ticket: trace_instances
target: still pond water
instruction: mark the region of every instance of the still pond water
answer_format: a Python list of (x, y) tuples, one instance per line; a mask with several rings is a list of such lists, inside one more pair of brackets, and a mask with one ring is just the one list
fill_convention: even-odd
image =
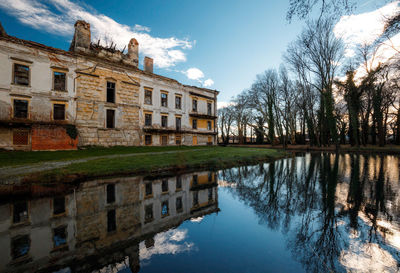
[(213, 172), (204, 171), (165, 177), (140, 177), (110, 178), (82, 183), (78, 185), (41, 186), (1, 188), (0, 217), (0, 272), (250, 272), (398, 272), (400, 268), (400, 180), (399, 176), (400, 160), (399, 156), (361, 155), (313, 153), (253, 166), (246, 166)]

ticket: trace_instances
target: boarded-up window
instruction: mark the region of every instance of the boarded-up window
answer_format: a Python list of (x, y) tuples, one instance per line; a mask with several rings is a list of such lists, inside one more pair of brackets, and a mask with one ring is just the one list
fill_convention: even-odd
[(66, 91), (66, 73), (62, 72), (53, 71), (54, 86), (54, 90), (61, 91)]
[(115, 231), (116, 229), (116, 211), (114, 210), (109, 210), (107, 213), (107, 231), (110, 232)]
[(145, 144), (147, 145), (151, 145), (152, 143), (152, 136), (150, 135), (145, 135)]
[(182, 97), (180, 96), (175, 96), (175, 108), (177, 109), (181, 109), (182, 106), (181, 105)]
[(145, 126), (151, 126), (152, 124), (152, 114), (145, 114)]
[(115, 201), (115, 185), (113, 184), (108, 184), (106, 188), (107, 192), (107, 203), (114, 203)]
[(177, 131), (181, 130), (181, 117), (176, 117), (176, 130), (179, 130)]
[(107, 82), (107, 102), (114, 103), (115, 103), (115, 83), (113, 82)]
[(145, 195), (148, 196), (152, 195), (152, 183), (150, 182), (148, 183), (146, 183), (145, 186)]
[(164, 93), (161, 93), (161, 106), (166, 107), (168, 107), (168, 94)]
[(14, 82), (15, 84), (24, 85), (29, 85), (29, 74), (30, 74), (29, 70), (29, 66), (24, 65), (20, 64), (14, 64)]
[(168, 200), (164, 201), (163, 200), (161, 207), (161, 216), (164, 217), (169, 215), (169, 204)]
[(28, 118), (28, 101), (26, 100), (21, 100), (15, 99), (14, 102), (14, 118)]
[(145, 90), (145, 94), (144, 101), (145, 104), (152, 105), (152, 91), (150, 90)]
[(53, 241), (54, 247), (59, 247), (65, 245), (66, 245), (67, 241), (67, 237), (66, 226), (60, 226), (62, 227), (58, 227), (54, 229), (53, 230)]
[(193, 99), (192, 102), (192, 108), (193, 112), (197, 112), (197, 105), (198, 101), (195, 99)]
[(19, 223), (24, 222), (28, 220), (28, 206), (27, 202), (18, 202), (20, 203), (15, 203), (13, 209), (13, 223)]
[(13, 145), (28, 145), (29, 143), (29, 131), (27, 130), (13, 130)]
[(151, 203), (150, 205), (146, 205), (145, 210), (145, 222), (148, 222), (153, 220), (153, 206)]
[(197, 129), (197, 119), (193, 119), (192, 122), (192, 127), (193, 129)]
[(61, 214), (65, 212), (65, 197), (55, 197), (53, 201), (53, 214), (56, 215)]
[(212, 104), (211, 103), (207, 103), (207, 113), (208, 115), (212, 115)]
[(29, 235), (25, 235), (21, 236), (15, 237), (11, 239), (11, 253), (12, 259), (16, 259), (24, 256), (28, 254), (30, 249), (30, 240)]
[(106, 127), (109, 128), (115, 128), (115, 110), (109, 109), (107, 109), (106, 112)]
[(182, 201), (182, 197), (177, 197), (176, 200), (176, 209), (177, 211), (181, 211), (183, 208)]
[(176, 190), (183, 188), (182, 187), (182, 177), (181, 176), (177, 176), (176, 179)]
[(168, 179), (163, 179), (162, 182), (162, 192), (168, 192)]
[(63, 104), (54, 104), (53, 107), (53, 119), (56, 120), (65, 120), (65, 105)]

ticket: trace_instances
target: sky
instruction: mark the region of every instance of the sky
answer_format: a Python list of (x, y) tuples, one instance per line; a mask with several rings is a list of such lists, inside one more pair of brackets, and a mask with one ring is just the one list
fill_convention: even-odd
[[(304, 21), (295, 20), (290, 23), (286, 21), (286, 13), (290, 0), (203, 0), (199, 1), (191, 0), (125, 0), (115, 1), (91, 0), (87, 1), (73, 0), (0, 0), (0, 21), (9, 35), (63, 49), (68, 50), (74, 31), (73, 25), (76, 20), (83, 19), (91, 24), (92, 40), (96, 41), (100, 38), (103, 44), (112, 41), (122, 50), (132, 37), (139, 41), (140, 59), (141, 68), (144, 56), (153, 57), (155, 64), (155, 73), (176, 79), (182, 83), (215, 89), (221, 92), (218, 98), (222, 105), (252, 84), (258, 74), (269, 68), (278, 68), (282, 61), (282, 56), (288, 44), (295, 39), (305, 25)], [(360, 0), (353, 15), (343, 16), (336, 25), (335, 34), (340, 35), (348, 45), (347, 56), (354, 54), (354, 45), (361, 40), (371, 41), (382, 25), (381, 14), (390, 15), (398, 8), (399, 2), (390, 4), (387, 0)]]

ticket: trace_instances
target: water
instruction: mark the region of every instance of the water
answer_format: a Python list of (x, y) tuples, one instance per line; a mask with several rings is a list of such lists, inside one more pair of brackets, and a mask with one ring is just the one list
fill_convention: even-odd
[(261, 272), (400, 272), (400, 207), (399, 178), (400, 158), (395, 156), (361, 155), (314, 153), (310, 154), (298, 154), (292, 158), (251, 166), (246, 166), (213, 172), (204, 171), (165, 177), (142, 177), (110, 178), (85, 182), (78, 185), (33, 185), (29, 187), (1, 187), (0, 220), (0, 272)]

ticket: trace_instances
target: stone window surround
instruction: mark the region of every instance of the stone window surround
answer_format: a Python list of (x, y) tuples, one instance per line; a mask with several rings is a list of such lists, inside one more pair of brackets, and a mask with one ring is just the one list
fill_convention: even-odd
[(11, 114), (12, 118), (15, 118), (15, 114), (14, 103), (15, 100), (24, 100), (28, 102), (27, 113), (27, 117), (21, 119), (30, 119), (31, 110), (30, 112), (31, 99), (29, 96), (29, 98), (25, 96), (18, 97), (20, 96), (15, 96), (11, 98), (12, 113)]
[[(149, 87), (144, 87), (144, 104), (149, 105), (153, 105), (153, 88)], [(150, 100), (151, 103), (150, 104), (146, 103), (146, 91), (151, 93)]]
[[(25, 87), (31, 87), (31, 67), (33, 63), (32, 61), (21, 59), (13, 57), (10, 57), (12, 64), (12, 75), (11, 84), (14, 85)], [(23, 85), (16, 83), (15, 82), (15, 64), (19, 64), (21, 65), (28, 66), (29, 68), (29, 81), (28, 85)]]
[[(63, 104), (65, 108), (64, 109), (64, 118), (63, 120), (68, 120), (67, 115), (68, 103), (64, 101), (57, 101), (55, 100), (50, 103), (52, 103), (52, 107), (51, 114), (52, 120), (55, 120), (54, 117), (54, 108), (55, 104)], [(62, 120), (61, 119), (57, 119), (58, 120)]]
[[(61, 67), (51, 66), (52, 78), (52, 91), (64, 92), (68, 92), (68, 85), (67, 81), (68, 77), (68, 73), (69, 69), (67, 68)], [(55, 77), (54, 73), (56, 72), (63, 73), (65, 74), (65, 90), (59, 90), (55, 89), (54, 82), (55, 84)]]
[[(168, 108), (169, 102), (168, 104), (168, 99), (169, 95), (168, 97), (169, 92), (164, 90), (160, 90), (160, 106), (163, 107)], [(163, 99), (162, 96), (165, 95), (166, 95), (166, 104), (164, 107), (163, 103)]]

